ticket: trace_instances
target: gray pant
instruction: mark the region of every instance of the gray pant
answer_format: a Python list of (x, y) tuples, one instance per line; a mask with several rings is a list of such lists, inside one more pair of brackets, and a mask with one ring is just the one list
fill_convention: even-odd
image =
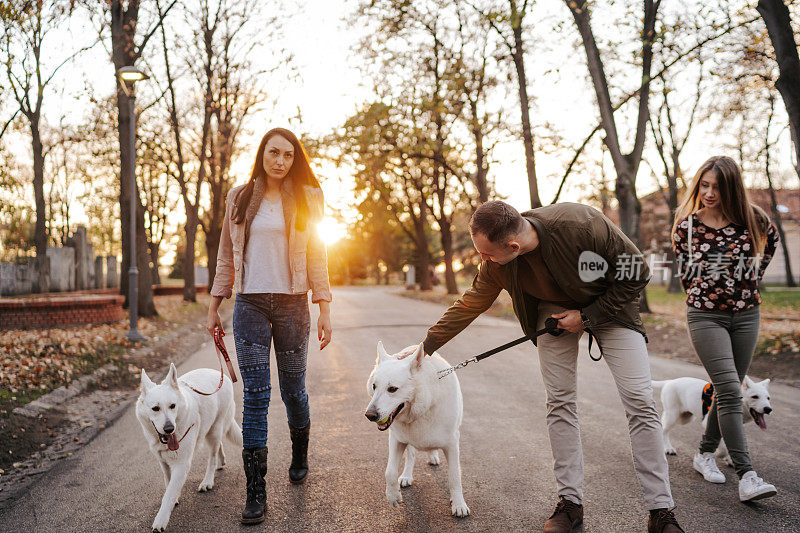
[(705, 368), (714, 387), (713, 401), (708, 414), (706, 429), (700, 445), (700, 453), (714, 452), (723, 437), (739, 478), (752, 469), (743, 427), (743, 410), (741, 390), (741, 383), (749, 367), (758, 337), (760, 318), (760, 307), (756, 306), (747, 310), (733, 313), (687, 308), (687, 321), (692, 343), (697, 354)]
[[(647, 509), (670, 508), (674, 506), (669, 483), (668, 467), (663, 444), (661, 421), (654, 402), (648, 355), (643, 335), (611, 321), (592, 329), (602, 346), (605, 360), (614, 379), (627, 416), (635, 469), (642, 489)], [(538, 350), (540, 365), (547, 396), (547, 412), (546, 417), (554, 465), (558, 494), (578, 504), (582, 503), (583, 461), (577, 410), (577, 373), (578, 342), (582, 333), (565, 333), (559, 336), (544, 335), (538, 338)], [(546, 318), (565, 309), (555, 304), (540, 302), (538, 329), (542, 329)]]

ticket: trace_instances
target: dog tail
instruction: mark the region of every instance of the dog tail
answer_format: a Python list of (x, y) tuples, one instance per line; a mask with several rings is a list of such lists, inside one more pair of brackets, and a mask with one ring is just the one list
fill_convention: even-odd
[(657, 391), (662, 389), (667, 382), (666, 380), (660, 380), (662, 381), (656, 380), (652, 380), (652, 385), (653, 389)]
[(242, 431), (237, 422), (232, 418), (231, 418), (226, 435), (232, 443), (239, 447), (243, 445)]

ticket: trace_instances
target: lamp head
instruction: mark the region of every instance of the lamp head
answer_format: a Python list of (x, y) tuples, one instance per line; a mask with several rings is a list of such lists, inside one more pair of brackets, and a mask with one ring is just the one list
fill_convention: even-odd
[(117, 74), (124, 93), (128, 96), (132, 95), (135, 82), (149, 79), (148, 75), (134, 66), (125, 66), (118, 69)]

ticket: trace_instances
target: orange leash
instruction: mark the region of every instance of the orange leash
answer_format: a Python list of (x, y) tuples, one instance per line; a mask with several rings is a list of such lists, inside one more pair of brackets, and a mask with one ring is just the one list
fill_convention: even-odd
[(222, 339), (222, 334), (220, 328), (215, 328), (213, 335), (214, 343), (220, 364), (220, 379), (217, 388), (211, 392), (204, 392), (196, 389), (190, 385), (187, 386), (195, 392), (199, 394), (209, 396), (214, 394), (220, 390), (224, 381), (223, 358), (227, 367), (233, 383), (237, 382), (237, 378), (232, 363)]

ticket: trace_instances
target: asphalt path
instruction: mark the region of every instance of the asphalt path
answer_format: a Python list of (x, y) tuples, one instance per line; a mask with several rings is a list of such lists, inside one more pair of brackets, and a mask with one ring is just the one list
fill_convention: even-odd
[[(551, 455), (544, 417), (544, 395), (535, 348), (527, 343), (458, 372), (465, 401), (461, 438), (462, 488), (473, 515), (460, 519), (449, 516), (446, 463), (429, 468), (423, 455), (418, 455), (413, 487), (403, 489), (404, 504), (393, 510), (385, 500), (384, 470), (388, 452), (388, 434), (380, 432), (362, 416), (368, 401), (365, 383), (374, 363), (378, 339), (392, 352), (419, 342), (444, 307), (397, 296), (390, 288), (335, 288), (333, 308), (334, 342), (320, 353), (313, 331), (307, 371), (312, 417), (309, 477), (304, 485), (292, 486), (287, 479), (291, 445), (273, 363), (273, 399), (269, 422), (268, 520), (260, 526), (239, 526), (245, 481), (239, 451), (226, 441), (227, 467), (218, 473), (213, 492), (195, 492), (203, 476), (206, 451), (198, 451), (179, 504), (171, 516), (169, 531), (540, 531), (556, 501)], [(149, 531), (164, 491), (161, 470), (147, 448), (132, 406), (127, 412), (83, 449), (42, 476), (22, 498), (0, 511), (0, 532), (51, 532)], [(762, 532), (797, 531), (800, 515), (800, 389), (775, 384), (771, 388), (773, 408), (766, 433), (749, 423), (746, 431), (754, 465), (761, 476), (778, 486), (778, 496), (750, 505), (739, 503), (734, 471), (721, 467), (729, 481), (720, 485), (708, 484), (692, 469), (691, 458), (702, 431), (697, 424), (679, 428), (672, 440), (680, 455), (669, 458), (673, 494), (677, 504), (676, 514), (687, 532)], [(606, 364), (589, 360), (584, 337), (579, 362), (579, 409), (585, 461), (585, 532), (640, 532), (646, 530), (646, 514), (633, 467), (625, 415)], [(439, 352), (452, 363), (520, 336), (518, 323), (493, 317), (481, 317)], [(704, 377), (701, 367), (651, 356), (652, 377), (662, 379), (684, 376)], [(198, 367), (217, 367), (212, 344), (206, 343), (178, 369), (182, 373)], [(235, 395), (241, 407), (241, 383), (236, 384)], [(234, 354), (232, 334), (226, 338), (230, 353)]]

